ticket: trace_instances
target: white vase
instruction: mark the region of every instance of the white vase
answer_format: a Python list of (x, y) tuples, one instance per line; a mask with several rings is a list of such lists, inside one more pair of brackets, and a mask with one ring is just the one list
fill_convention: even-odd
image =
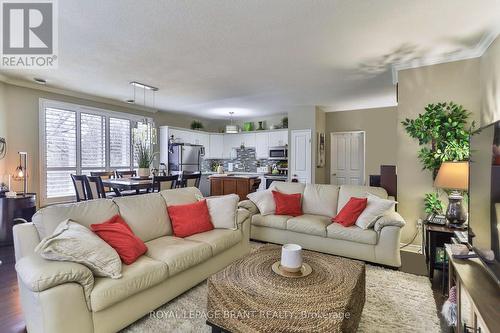
[(137, 172), (139, 177), (149, 177), (150, 175), (150, 169), (148, 168), (138, 168), (138, 172)]
[(299, 272), (302, 267), (303, 262), (302, 255), (302, 246), (295, 244), (286, 244), (282, 246), (281, 261), (280, 263), (283, 270), (291, 272)]

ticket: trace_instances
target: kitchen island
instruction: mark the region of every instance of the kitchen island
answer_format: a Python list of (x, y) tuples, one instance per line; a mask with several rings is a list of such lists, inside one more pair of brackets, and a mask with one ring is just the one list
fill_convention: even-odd
[(245, 200), (248, 194), (256, 191), (259, 187), (261, 181), (259, 177), (255, 175), (233, 174), (215, 174), (210, 176), (209, 175), (210, 183), (210, 195), (213, 196), (231, 194), (236, 194), (240, 196), (240, 200)]

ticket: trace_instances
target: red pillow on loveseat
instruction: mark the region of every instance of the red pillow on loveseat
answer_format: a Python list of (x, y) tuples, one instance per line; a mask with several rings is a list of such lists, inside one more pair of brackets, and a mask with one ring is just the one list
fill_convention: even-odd
[(189, 204), (169, 206), (167, 208), (169, 216), (171, 220), (174, 236), (179, 237), (187, 237), (199, 233), (205, 232), (214, 229), (210, 216), (207, 204), (205, 198), (195, 203)]
[(301, 204), (301, 193), (291, 194), (287, 194), (272, 190), (272, 192), (275, 203), (276, 208), (275, 213), (277, 215), (281, 215), (298, 216), (303, 215)]
[(143, 241), (134, 234), (128, 225), (118, 213), (110, 219), (100, 224), (91, 224), (90, 229), (112, 247), (116, 250), (121, 259), (125, 264), (129, 265), (136, 261), (137, 259), (147, 251), (147, 248)]
[(367, 205), (367, 198), (361, 198), (351, 197), (349, 200), (340, 211), (333, 219), (332, 217), (332, 222), (335, 222), (347, 227), (354, 225), (361, 213), (363, 212)]

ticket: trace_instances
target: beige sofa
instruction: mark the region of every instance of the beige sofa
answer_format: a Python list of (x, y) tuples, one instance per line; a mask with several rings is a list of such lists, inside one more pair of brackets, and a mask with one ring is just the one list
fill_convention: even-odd
[[(172, 229), (165, 205), (195, 202), (201, 194), (197, 188), (184, 188), (146, 195), (96, 200), (85, 202), (47, 207), (37, 212), (33, 218), (33, 223), (18, 224), (14, 228), (15, 255), (22, 309), (29, 332), (116, 332), (201, 282), (208, 277), (249, 252), (249, 212), (238, 208), (237, 217), (238, 230), (216, 229), (182, 239), (172, 236)], [(130, 265), (123, 265), (122, 278), (116, 279), (94, 277), (88, 268), (78, 263), (49, 261), (34, 253), (34, 249), (43, 237), (51, 234), (59, 222), (69, 218), (85, 226), (104, 221), (117, 213), (121, 214), (137, 236), (144, 240), (149, 252)]]
[(351, 197), (363, 197), (368, 192), (383, 198), (389, 198), (384, 188), (347, 185), (338, 186), (332, 185), (307, 184), (284, 182), (273, 182), (270, 187), (284, 193), (302, 193), (302, 208), (304, 215), (296, 217), (275, 215), (261, 215), (258, 209), (251, 201), (247, 200), (240, 202), (239, 206), (246, 209), (252, 214), (251, 221), (251, 239), (281, 244), (292, 243), (300, 244), (303, 248), (395, 267), (401, 266), (400, 251), (400, 232), (405, 223), (402, 217), (393, 210), (378, 219), (373, 228), (364, 230), (356, 226), (347, 227), (331, 222), (331, 217), (337, 214)]

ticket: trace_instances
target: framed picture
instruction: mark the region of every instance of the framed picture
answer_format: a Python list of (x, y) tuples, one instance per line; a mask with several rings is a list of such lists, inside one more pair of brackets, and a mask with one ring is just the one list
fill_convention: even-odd
[(321, 132), (317, 132), (317, 168), (321, 168), (325, 166), (325, 133)]

